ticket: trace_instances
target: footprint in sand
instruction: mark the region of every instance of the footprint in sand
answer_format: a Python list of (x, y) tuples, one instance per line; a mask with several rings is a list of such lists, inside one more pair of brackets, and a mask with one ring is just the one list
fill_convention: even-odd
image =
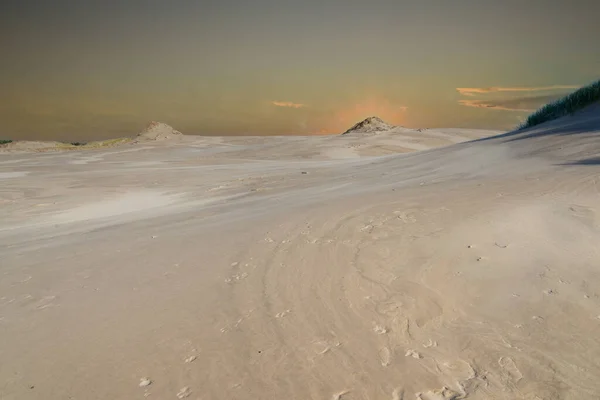
[(285, 310), (276, 314), (275, 317), (277, 318), (281, 318), (285, 316), (291, 312), (291, 311), (292, 310), (289, 309)]
[(349, 390), (344, 390), (344, 391), (337, 393), (332, 396), (332, 400), (338, 400), (342, 399), (342, 398), (345, 394), (349, 393)]
[(417, 400), (457, 400), (465, 397), (461, 395), (461, 394), (457, 392), (446, 387), (442, 387), (444, 388), (438, 390), (428, 391), (424, 393), (417, 393), (416, 396)]
[(379, 351), (379, 355), (382, 366), (386, 367), (390, 365), (391, 363), (391, 359), (392, 355), (390, 349), (386, 347), (384, 347)]
[(411, 357), (417, 359), (421, 359), (422, 357), (423, 356), (419, 353), (411, 349), (410, 349), (406, 351), (405, 356), (406, 357)]
[(177, 394), (177, 398), (179, 399), (183, 399), (189, 397), (191, 394), (192, 393), (189, 387), (185, 387), (181, 389), (180, 390)]
[(52, 302), (56, 299), (56, 296), (45, 296), (37, 302), (36, 308), (40, 310), (43, 309), (56, 305)]
[(235, 283), (240, 281), (246, 278), (249, 275), (245, 272), (242, 273), (233, 275), (229, 278), (225, 279), (225, 282), (228, 283)]
[(151, 382), (150, 378), (145, 377), (140, 379), (139, 387), (143, 388), (146, 387), (150, 386), (152, 384), (152, 380)]
[(393, 391), (392, 396), (392, 400), (403, 400), (404, 398), (404, 390), (399, 388), (397, 388)]
[(366, 231), (370, 233), (374, 228), (374, 226), (372, 225), (367, 225), (363, 226), (360, 230), (360, 232), (364, 232)]
[(333, 348), (336, 348), (341, 346), (341, 342), (337, 341), (332, 342), (325, 340), (319, 340), (312, 343), (317, 346), (316, 353), (316, 354), (321, 355), (323, 355), (330, 352)]
[(254, 309), (250, 309), (252, 310), (247, 311), (242, 317), (238, 318), (236, 322), (232, 323), (229, 324), (221, 328), (219, 332), (224, 333), (231, 331), (231, 330), (239, 327), (239, 325), (250, 317), (254, 311)]
[(439, 364), (439, 368), (443, 373), (459, 382), (466, 381), (472, 379), (477, 375), (475, 370), (472, 365), (468, 362), (458, 359), (456, 360), (443, 362)]
[(516, 365), (513, 359), (509, 357), (502, 357), (497, 361), (502, 370), (506, 381), (516, 385), (519, 381), (524, 377)]
[(198, 356), (194, 355), (192, 356), (191, 356), (185, 359), (185, 363), (190, 363), (194, 362), (197, 358), (197, 357)]
[(384, 334), (388, 332), (388, 330), (385, 326), (379, 325), (374, 325), (373, 330), (376, 334), (380, 335)]
[(413, 223), (417, 222), (415, 217), (412, 213), (408, 213), (401, 211), (395, 211), (394, 214), (396, 214), (396, 218), (398, 219), (404, 223)]

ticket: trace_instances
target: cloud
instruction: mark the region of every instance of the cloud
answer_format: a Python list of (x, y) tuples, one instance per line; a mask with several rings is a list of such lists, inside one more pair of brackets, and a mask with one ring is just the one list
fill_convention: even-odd
[(459, 100), (459, 104), (470, 107), (491, 109), (496, 110), (526, 112), (532, 112), (536, 110), (540, 107), (546, 104), (556, 100), (562, 97), (562, 95), (543, 95), (541, 96), (532, 96), (508, 99), (490, 100)]
[[(509, 87), (455, 88), (461, 95), (470, 97), (485, 96), (485, 100), (479, 99), (463, 99), (458, 101), (460, 105), (469, 107), (518, 112), (532, 112), (544, 105), (563, 97), (565, 91), (571, 89), (576, 89), (580, 87), (575, 85), (550, 85), (546, 86), (526, 87)], [(544, 94), (525, 96), (526, 93), (534, 93), (537, 92), (554, 92), (554, 94)]]
[(297, 103), (282, 101), (272, 101), (272, 103), (271, 104), (278, 107), (297, 108), (301, 108), (306, 107), (306, 105)]
[(462, 95), (467, 96), (474, 96), (477, 94), (484, 94), (502, 92), (524, 92), (547, 91), (562, 90), (573, 89), (577, 89), (581, 86), (575, 85), (550, 85), (552, 86), (532, 87), (498, 87), (476, 88), (459, 88), (455, 89)]
[(459, 104), (470, 107), (481, 108), (485, 108), (497, 110), (512, 111), (523, 111), (532, 112), (536, 109), (524, 109), (526, 108), (519, 109), (509, 108), (505, 106), (482, 100), (459, 100)]

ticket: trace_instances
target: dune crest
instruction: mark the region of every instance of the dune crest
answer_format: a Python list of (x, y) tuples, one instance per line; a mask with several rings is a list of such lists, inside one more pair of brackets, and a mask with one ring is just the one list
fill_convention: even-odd
[(145, 141), (158, 141), (172, 139), (172, 138), (182, 136), (183, 134), (167, 124), (162, 122), (152, 121), (147, 126), (143, 131), (138, 134), (136, 138), (136, 142)]
[(365, 133), (384, 132), (389, 131), (397, 127), (392, 125), (391, 125), (384, 121), (380, 118), (376, 116), (372, 116), (365, 119), (359, 122), (343, 133), (341, 134), (344, 135), (355, 133)]

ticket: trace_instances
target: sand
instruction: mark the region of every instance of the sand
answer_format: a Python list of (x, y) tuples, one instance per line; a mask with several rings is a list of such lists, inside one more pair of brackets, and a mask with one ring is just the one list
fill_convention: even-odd
[(494, 133), (462, 130), (433, 130), (348, 137), (280, 138), (214, 138), (186, 137), (106, 149), (49, 153), (0, 153), (0, 249), (0, 398), (5, 399), (390, 399), (450, 400), (455, 399), (594, 399), (600, 392), (600, 186), (598, 170), (598, 112), (574, 117), (519, 134), (460, 143)]

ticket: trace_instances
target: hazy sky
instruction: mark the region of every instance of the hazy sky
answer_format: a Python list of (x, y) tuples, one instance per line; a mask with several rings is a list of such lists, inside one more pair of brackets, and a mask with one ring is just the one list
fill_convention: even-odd
[(511, 128), (536, 107), (600, 77), (600, 1), (594, 0), (413, 0), (213, 0), (5, 0), (0, 3), (0, 138), (78, 140), (137, 134), (150, 120), (165, 122), (188, 134), (304, 134), (339, 133), (367, 116), (376, 115), (389, 122), (410, 127), (450, 127)]

